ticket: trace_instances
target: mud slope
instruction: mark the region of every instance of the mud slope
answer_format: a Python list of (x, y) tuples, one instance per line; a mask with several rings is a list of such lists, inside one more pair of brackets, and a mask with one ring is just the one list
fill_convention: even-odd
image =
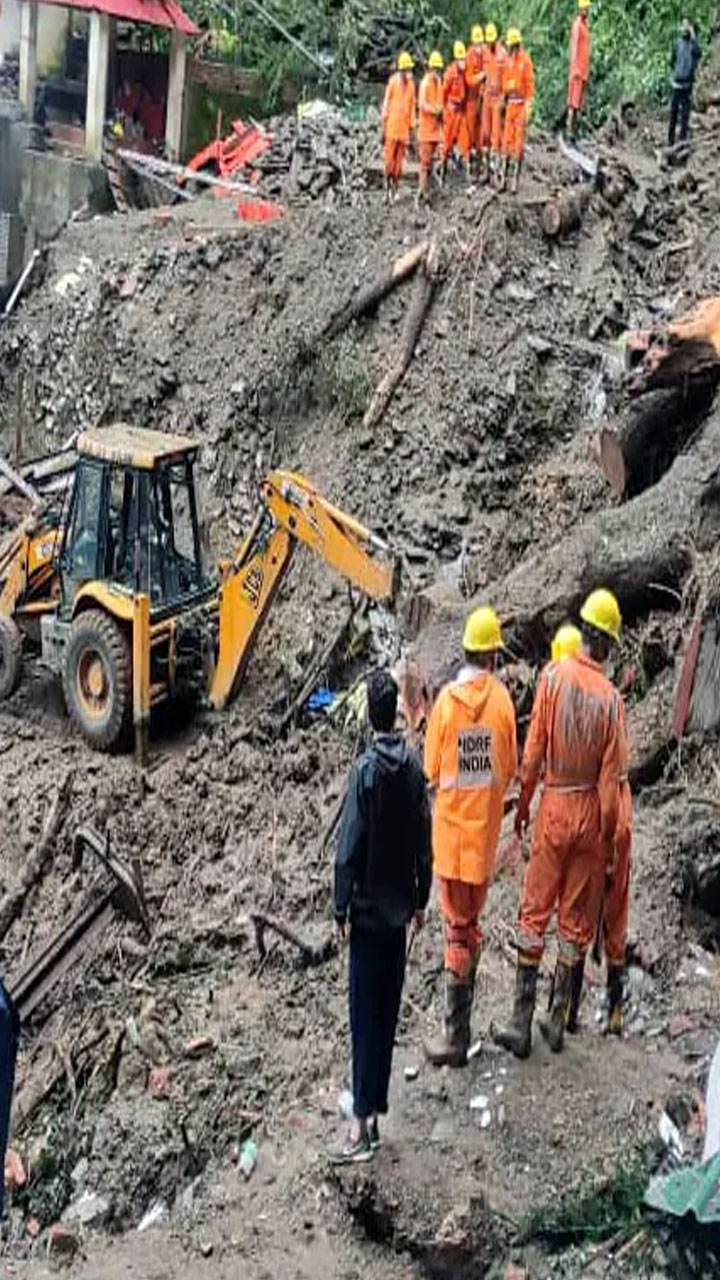
[[(33, 1015), (19, 1061), (19, 1091), (53, 1085), (16, 1142), (29, 1168), (29, 1187), (13, 1194), (7, 1259), (19, 1275), (43, 1277), (46, 1229), (87, 1191), (102, 1200), (86, 1226), (72, 1225), (87, 1254), (72, 1270), (79, 1277), (269, 1277), (502, 1275), (509, 1255), (538, 1275), (582, 1273), (583, 1257), (549, 1260), (517, 1239), (530, 1214), (611, 1175), (646, 1149), (668, 1104), (697, 1149), (693, 1112), (717, 1033), (719, 1008), (714, 946), (717, 925), (687, 907), (697, 849), (713, 862), (714, 743), (664, 751), (669, 710), (698, 581), (711, 578), (716, 521), (712, 502), (706, 520), (691, 527), (672, 596), (638, 595), (621, 656), (638, 760), (661, 743), (660, 762), (638, 800), (629, 1037), (620, 1045), (601, 1037), (601, 974), (591, 971), (582, 1032), (559, 1062), (538, 1045), (528, 1064), (514, 1063), (486, 1045), (465, 1073), (432, 1073), (422, 1065), (421, 1041), (440, 1016), (442, 933), (435, 909), (411, 962), (385, 1150), (363, 1175), (330, 1179), (323, 1151), (340, 1130), (336, 1107), (347, 1073), (346, 957), (306, 970), (289, 944), (276, 941), (260, 959), (248, 913), (259, 904), (320, 942), (330, 935), (330, 857), (319, 840), (348, 773), (354, 740), (325, 720), (277, 736), (277, 715), (345, 607), (345, 591), (307, 555), (298, 557), (254, 657), (243, 693), (228, 715), (154, 724), (151, 767), (140, 777), (130, 759), (92, 756), (67, 721), (56, 684), (33, 663), (19, 692), (0, 709), (0, 891), (10, 885), (35, 841), (58, 781), (70, 771), (73, 798), (50, 871), (0, 945), (0, 972), (9, 977), (47, 943), (88, 890), (95, 871), (72, 863), (72, 832), (85, 819), (107, 832), (118, 854), (140, 857), (154, 931), (150, 940), (115, 918)], [(497, 197), (480, 217), (479, 195), (450, 187), (433, 215), (416, 215), (409, 195), (388, 213), (371, 193), (353, 208), (312, 204), (270, 228), (239, 228), (214, 200), (159, 219), (144, 214), (74, 225), (51, 248), (42, 282), (0, 331), (0, 441), (10, 457), (46, 451), (86, 425), (118, 419), (194, 434), (202, 443), (202, 475), (216, 549), (232, 547), (251, 516), (258, 481), (271, 464), (302, 468), (326, 494), (383, 533), (403, 557), (404, 594), (383, 655), (371, 646), (365, 664), (415, 641), (432, 672), (452, 663), (461, 613), (489, 587), (508, 613), (521, 613), (516, 655), (534, 665), (566, 596), (608, 549), (616, 564), (632, 556), (640, 527), (650, 539), (676, 474), (710, 479), (718, 411), (658, 485), (618, 511), (590, 455), (593, 433), (619, 409), (617, 336), (683, 306), (720, 281), (715, 111), (700, 119), (703, 141), (685, 169), (661, 171), (654, 157), (660, 129), (644, 125), (607, 142), (616, 183), (613, 202), (594, 194), (580, 230), (558, 243), (543, 238), (538, 211), (559, 181), (571, 182), (550, 143), (535, 144), (521, 202)], [(408, 283), (331, 343), (320, 337), (331, 315), (411, 246), (432, 236), (439, 243), (444, 274), (409, 371), (378, 428), (366, 431), (362, 414), (399, 341), (413, 288)], [(475, 1026), (481, 1035), (510, 1005), (519, 878), (506, 872), (492, 890)], [(260, 1148), (257, 1168), (246, 1183), (237, 1169), (238, 1149), (251, 1133)], [(510, 675), (528, 707), (532, 670), (518, 664)], [(667, 527), (685, 548), (682, 510), (674, 508)], [(149, 1211), (156, 1224), (138, 1236), (136, 1228)], [(632, 1257), (609, 1273), (634, 1275)]]

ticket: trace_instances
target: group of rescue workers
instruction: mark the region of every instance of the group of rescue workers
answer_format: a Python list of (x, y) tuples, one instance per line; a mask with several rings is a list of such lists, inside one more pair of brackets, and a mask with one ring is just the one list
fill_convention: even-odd
[[(458, 676), (441, 690), (427, 718), (423, 766), (395, 725), (398, 686), (389, 672), (378, 672), (368, 683), (368, 706), (374, 741), (354, 767), (340, 829), (335, 876), (335, 917), (342, 940), (350, 922), (350, 1018), (352, 1031), (354, 1118), (346, 1144), (332, 1156), (338, 1164), (370, 1159), (380, 1140), (377, 1115), (386, 1113), (393, 1046), (405, 970), (407, 933), (421, 929), (434, 875), (445, 932), (445, 1007), (442, 1034), (425, 1044), (426, 1058), (436, 1066), (463, 1067), (471, 1044), (471, 1015), (482, 942), (480, 920), (496, 868), (502, 823), (518, 768), (516, 716), (509, 690), (496, 672), (504, 644), (497, 612), (485, 605), (469, 615), (462, 639), (464, 664)], [(534, 792), (542, 784), (519, 908), (515, 1002), (508, 1025), (490, 1028), (495, 1042), (521, 1059), (529, 1056), (539, 974), (548, 925), (557, 911), (558, 954), (548, 1011), (539, 1024), (552, 1052), (562, 1051), (565, 1033), (577, 1031), (586, 955), (597, 935), (603, 937), (607, 965), (607, 1034), (623, 1034), (623, 983), (628, 923), (632, 810), (628, 774), (629, 752), (623, 701), (608, 675), (622, 630), (619, 603), (610, 591), (601, 587), (590, 594), (580, 611), (580, 627), (567, 623), (555, 634), (550, 661), (541, 672), (520, 767), (514, 837), (521, 847), (529, 829)], [(404, 698), (405, 710), (420, 707), (422, 700)]]
[[(416, 91), (413, 56), (402, 51), (387, 85), (382, 111), (386, 200), (396, 197), (408, 146), (416, 129), (419, 160), (418, 201), (427, 198), (436, 161), (439, 165), (439, 181), (444, 182), (449, 163), (457, 151), (459, 164), (482, 183), (493, 181), (500, 191), (508, 185), (516, 193), (525, 150), (526, 130), (532, 118), (535, 90), (533, 63), (518, 27), (510, 26), (502, 43), (495, 22), (472, 27), (469, 49), (460, 39), (454, 43), (452, 62), (445, 68), (442, 53), (436, 49), (429, 56), (426, 70)], [(589, 0), (578, 0), (578, 13), (571, 30), (568, 93), (568, 128), (574, 133), (579, 112), (583, 109), (590, 68)]]

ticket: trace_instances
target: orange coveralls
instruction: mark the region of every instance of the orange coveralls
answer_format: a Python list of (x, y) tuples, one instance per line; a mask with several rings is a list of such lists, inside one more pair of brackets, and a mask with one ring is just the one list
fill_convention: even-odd
[(468, 667), (441, 692), (432, 711), (426, 735), (424, 768), (428, 781), (436, 793), (433, 816), (433, 856), (446, 932), (445, 966), (465, 982), (477, 958), (481, 942), (479, 917), (485, 902), (494, 867), (503, 814), (505, 794), (517, 771), (516, 721), (513, 705), (506, 688), (491, 673)]
[(615, 838), (615, 869), (606, 889), (604, 909), (604, 940), (607, 965), (624, 967), (626, 957), (631, 870), (632, 818), (632, 797), (628, 776), (629, 752), (624, 705), (620, 698), (620, 772), (619, 807)]
[(474, 150), (479, 153), (481, 145), (480, 139), (482, 115), (484, 70), (484, 45), (471, 45), (467, 53), (465, 77), (467, 88), (467, 95), (465, 112), (468, 141), (470, 151)]
[(590, 67), (590, 47), (591, 41), (589, 24), (586, 18), (579, 14), (574, 21), (571, 29), (569, 71), (568, 96), (567, 104), (569, 109), (579, 111), (583, 108), (586, 88), (589, 77)]
[(443, 109), (443, 79), (433, 71), (428, 71), (423, 78), (420, 85), (418, 102), (419, 108), (418, 129), (419, 158), (421, 174), (421, 187), (425, 187), (432, 167), (434, 157), (442, 142), (443, 134), (443, 122), (442, 115), (437, 115), (436, 111)]
[(523, 159), (528, 108), (534, 99), (534, 73), (531, 57), (525, 49), (519, 48), (517, 53), (509, 53), (504, 60), (501, 77), (502, 94), (506, 103), (501, 152), (504, 158), (510, 158), (519, 162)]
[(530, 802), (544, 766), (544, 786), (523, 888), (519, 930), (519, 949), (529, 955), (542, 956), (545, 933), (557, 902), (559, 942), (570, 963), (586, 953), (594, 937), (618, 815), (622, 736), (620, 696), (598, 665), (582, 653), (546, 667), (541, 676), (523, 756), (521, 804)]
[(486, 151), (491, 150), (493, 154), (500, 154), (502, 139), (502, 71), (506, 54), (502, 45), (497, 43), (493, 45), (486, 45), (484, 53), (485, 87), (483, 99), (481, 126), (481, 148)]
[(446, 69), (443, 82), (444, 119), (443, 124), (443, 161), (447, 162), (456, 144), (466, 161), (469, 155), (469, 139), (467, 133), (465, 114), (467, 95), (465, 72), (453, 61)]
[(408, 144), (415, 121), (416, 107), (416, 93), (415, 84), (411, 76), (406, 77), (403, 73), (395, 72), (388, 81), (381, 116), (385, 140), (384, 149), (385, 173), (387, 177), (397, 181), (401, 175)]

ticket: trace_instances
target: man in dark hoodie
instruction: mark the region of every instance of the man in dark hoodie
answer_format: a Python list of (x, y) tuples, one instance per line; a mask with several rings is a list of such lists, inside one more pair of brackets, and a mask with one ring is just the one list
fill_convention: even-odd
[(431, 886), (431, 830), (428, 794), (421, 764), (409, 751), (403, 737), (394, 731), (399, 690), (390, 673), (381, 670), (368, 680), (368, 711), (375, 739), (353, 768), (341, 822), (335, 868), (335, 920), (341, 939), (345, 941), (348, 917), (350, 922), (350, 1015), (352, 1042), (354, 1118), (346, 1144), (332, 1157), (335, 1164), (368, 1161), (379, 1144), (378, 1116), (387, 1112), (393, 1046), (405, 972), (407, 927), (421, 929)]
[[(0, 1175), (3, 1174), (5, 1157), (9, 1133), (10, 1115), (15, 1069), (15, 1063), (19, 1037), (19, 1020), (11, 999), (0, 978)], [(0, 1178), (0, 1219), (2, 1218), (4, 1201), (4, 1178)]]
[(686, 18), (681, 25), (681, 33), (674, 46), (670, 60), (672, 71), (672, 90), (669, 127), (669, 145), (674, 147), (678, 120), (680, 124), (680, 141), (687, 139), (694, 81), (700, 57), (700, 48), (692, 23)]

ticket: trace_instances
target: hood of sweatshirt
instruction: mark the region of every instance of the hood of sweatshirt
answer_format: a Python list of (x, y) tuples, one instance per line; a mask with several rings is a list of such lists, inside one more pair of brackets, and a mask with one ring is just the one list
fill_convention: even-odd
[(459, 673), (455, 681), (448, 687), (450, 696), (462, 703), (473, 720), (478, 721), (482, 719), (488, 703), (496, 684), (496, 678), (490, 671), (479, 671), (475, 668), (465, 667)]
[(376, 737), (373, 744), (373, 753), (381, 771), (387, 773), (395, 773), (404, 766), (408, 758), (408, 749), (404, 738), (400, 735), (381, 734)]

